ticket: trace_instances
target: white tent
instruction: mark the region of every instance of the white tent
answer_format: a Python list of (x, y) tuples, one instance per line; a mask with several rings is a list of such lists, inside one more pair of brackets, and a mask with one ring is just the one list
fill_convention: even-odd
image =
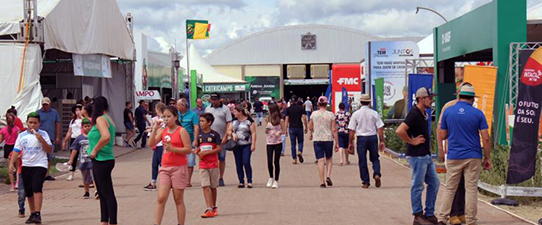
[(433, 34), (430, 34), (430, 35), (426, 37), (417, 43), (419, 50), (420, 55), (427, 54), (434, 54), (434, 38)]
[[(223, 83), (246, 83), (246, 81), (230, 77), (219, 72), (207, 63), (201, 56), (197, 51), (194, 46), (195, 45), (190, 45), (189, 52), (190, 70), (196, 70), (198, 74), (202, 74), (202, 81), (204, 84)], [(187, 59), (186, 55), (180, 62), (180, 66), (186, 70), (187, 66)]]

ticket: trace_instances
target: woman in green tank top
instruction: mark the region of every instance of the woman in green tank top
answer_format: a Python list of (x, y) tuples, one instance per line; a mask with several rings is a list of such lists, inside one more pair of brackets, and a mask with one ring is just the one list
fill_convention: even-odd
[(114, 191), (111, 174), (115, 164), (113, 151), (113, 147), (115, 132), (115, 125), (108, 113), (108, 103), (106, 98), (102, 96), (98, 96), (93, 99), (92, 104), (92, 113), (91, 111), (93, 127), (88, 135), (89, 145), (87, 152), (92, 159), (93, 169), (93, 173), (95, 180), (96, 186), (100, 200), (101, 222), (102, 225), (117, 224), (117, 203)]

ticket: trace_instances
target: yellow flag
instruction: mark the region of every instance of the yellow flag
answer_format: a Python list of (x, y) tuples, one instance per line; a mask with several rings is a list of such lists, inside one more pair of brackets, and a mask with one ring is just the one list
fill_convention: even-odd
[(193, 39), (208, 39), (207, 33), (209, 25), (210, 24), (204, 23), (200, 23), (196, 22), (195, 25)]

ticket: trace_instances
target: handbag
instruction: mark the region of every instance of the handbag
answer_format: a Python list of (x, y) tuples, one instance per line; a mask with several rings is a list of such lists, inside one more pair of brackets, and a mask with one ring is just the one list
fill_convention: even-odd
[(227, 150), (229, 151), (233, 151), (237, 150), (238, 146), (238, 143), (232, 139), (229, 139), (223, 147)]

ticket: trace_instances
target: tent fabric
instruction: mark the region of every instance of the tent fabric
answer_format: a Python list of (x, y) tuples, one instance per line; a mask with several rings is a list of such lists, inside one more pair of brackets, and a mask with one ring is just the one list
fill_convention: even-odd
[[(246, 83), (246, 81), (230, 77), (219, 72), (205, 61), (198, 52), (194, 46), (195, 45), (190, 45), (189, 52), (190, 70), (196, 70), (198, 74), (202, 74), (203, 84), (223, 83)], [(186, 71), (187, 65), (187, 60), (184, 56), (179, 65)]]
[(434, 54), (434, 38), (433, 34), (430, 34), (430, 35), (426, 37), (417, 43), (417, 44), (419, 48), (419, 53), (422, 54)]
[(25, 118), (31, 112), (35, 111), (41, 107), (41, 103), (42, 95), (40, 82), (40, 73), (42, 69), (42, 58), (40, 46), (36, 44), (32, 44), (28, 45), (26, 55), (24, 75), (24, 85), (22, 90), (18, 94), (17, 92), (21, 70), (24, 44), (14, 43), (0, 43), (0, 69), (0, 79), (2, 82), (0, 85), (0, 95), (4, 101), (0, 101), (0, 113), (3, 118), (5, 113), (11, 106), (15, 106), (19, 118)]
[[(45, 49), (57, 49), (65, 52), (81, 54), (102, 54), (133, 60), (133, 53), (134, 45), (123, 16), (119, 9), (115, 0), (38, 0), (38, 15), (44, 18), (43, 24), (44, 28)], [(19, 22), (23, 20), (23, 1), (19, 0), (3, 0), (0, 10), (0, 36), (20, 33)]]

